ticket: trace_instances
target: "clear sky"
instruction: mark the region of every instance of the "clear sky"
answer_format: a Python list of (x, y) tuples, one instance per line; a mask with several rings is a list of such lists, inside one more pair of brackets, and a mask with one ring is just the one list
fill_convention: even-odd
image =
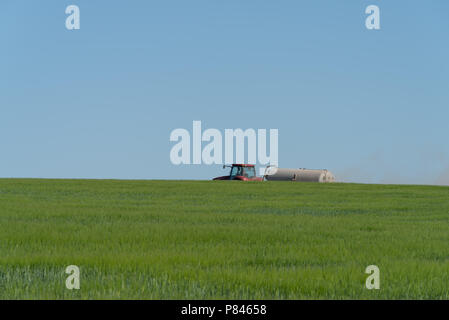
[[(279, 129), (279, 167), (328, 168), (342, 181), (376, 183), (449, 184), (449, 1), (445, 0), (368, 0), (335, 1), (213, 0), (170, 1), (42, 0), (1, 0), (0, 9), (0, 177), (159, 179), (208, 179), (224, 173), (219, 165), (173, 165), (170, 161), (170, 134), (173, 129), (184, 128), (192, 132), (192, 120), (201, 120), (204, 128)], [(81, 29), (69, 31), (65, 27), (65, 8), (73, 3), (81, 10)], [(380, 6), (381, 30), (366, 30), (365, 25), (365, 8), (372, 4)]]

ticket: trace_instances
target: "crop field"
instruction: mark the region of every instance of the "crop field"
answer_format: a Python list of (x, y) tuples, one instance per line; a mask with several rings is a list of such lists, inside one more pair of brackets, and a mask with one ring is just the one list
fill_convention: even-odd
[[(449, 299), (449, 187), (272, 182), (246, 183), (230, 181), (147, 181), (0, 179), (0, 299), (394, 299)], [(380, 270), (380, 290), (368, 290), (365, 286), (365, 267), (376, 264)], [(80, 290), (68, 290), (65, 285), (66, 278), (65, 267), (76, 264), (80, 270)]]

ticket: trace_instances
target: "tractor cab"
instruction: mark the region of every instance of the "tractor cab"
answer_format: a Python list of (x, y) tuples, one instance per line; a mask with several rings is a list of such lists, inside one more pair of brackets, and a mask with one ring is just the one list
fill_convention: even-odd
[(230, 174), (227, 176), (223, 176), (214, 178), (213, 180), (229, 180), (252, 181), (262, 181), (263, 179), (259, 177), (256, 176), (256, 172), (255, 167), (254, 165), (246, 164), (234, 164), (231, 166), (223, 166), (223, 168), (228, 167), (230, 167)]

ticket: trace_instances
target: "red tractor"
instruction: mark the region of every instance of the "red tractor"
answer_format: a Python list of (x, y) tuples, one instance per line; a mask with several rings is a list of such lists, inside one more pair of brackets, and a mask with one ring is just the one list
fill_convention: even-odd
[(223, 166), (223, 168), (227, 167), (231, 167), (230, 174), (227, 176), (223, 176), (214, 178), (213, 180), (228, 180), (251, 181), (263, 181), (263, 178), (259, 177), (256, 176), (256, 173), (255, 166), (250, 164), (234, 164), (231, 166)]

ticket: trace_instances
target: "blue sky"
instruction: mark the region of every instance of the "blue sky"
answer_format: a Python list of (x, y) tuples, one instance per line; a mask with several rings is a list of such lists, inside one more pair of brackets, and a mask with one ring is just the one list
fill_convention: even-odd
[[(173, 143), (169, 141), (171, 130), (178, 128), (192, 129), (192, 120), (201, 120), (204, 128), (279, 129), (279, 167), (326, 168), (332, 170), (340, 181), (372, 183), (449, 184), (449, 4), (448, 0), (344, 1), (236, 1), (164, 1), (46, 0), (42, 1), (4, 0), (0, 4), (0, 177), (159, 179), (208, 179), (224, 173), (219, 165), (173, 165), (168, 157)], [(65, 8), (73, 3), (81, 9), (81, 30), (69, 31), (65, 28)], [(370, 4), (379, 5), (381, 13), (381, 30), (366, 30), (365, 25), (365, 8)]]

